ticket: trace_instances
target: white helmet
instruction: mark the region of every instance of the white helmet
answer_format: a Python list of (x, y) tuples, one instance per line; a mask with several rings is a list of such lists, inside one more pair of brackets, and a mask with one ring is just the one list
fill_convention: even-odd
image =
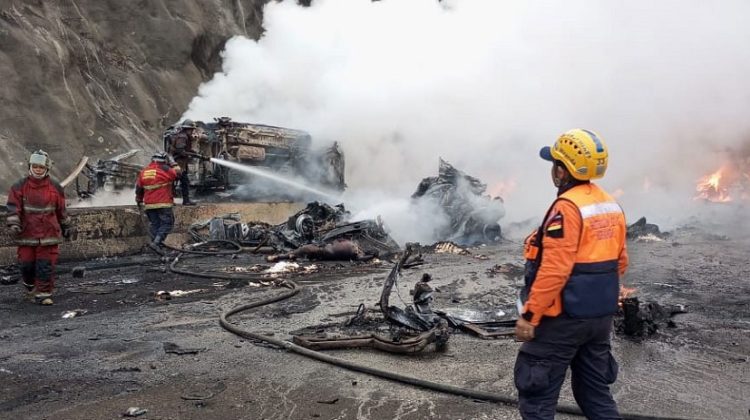
[[(41, 179), (45, 177), (49, 172), (52, 162), (49, 157), (48, 153), (40, 149), (34, 152), (30, 155), (28, 163), (29, 169), (29, 174), (35, 178)], [(43, 175), (39, 176), (33, 173), (31, 169), (32, 165), (36, 165), (45, 166), (46, 170)]]

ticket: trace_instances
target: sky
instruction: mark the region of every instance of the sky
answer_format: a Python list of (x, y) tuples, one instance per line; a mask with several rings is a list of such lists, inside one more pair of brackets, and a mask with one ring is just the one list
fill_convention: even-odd
[(430, 211), (411, 214), (406, 201), (423, 177), (436, 176), (440, 157), (488, 184), (488, 193), (503, 196), (507, 213), (501, 224), (540, 219), (556, 194), (549, 177), (549, 164), (538, 157), (539, 147), (553, 144), (558, 135), (574, 127), (596, 131), (609, 147), (609, 170), (599, 184), (617, 196), (631, 222), (643, 216), (668, 228), (698, 215), (736, 214), (693, 199), (697, 179), (721, 166), (737, 150), (750, 142), (750, 50), (746, 44), (750, 37), (750, 2), (731, 0), (712, 2), (693, 0), (565, 1), (427, 0), (316, 0), (308, 9), (291, 2), (269, 2), (264, 9), (264, 34), (258, 42), (240, 36), (227, 41), (221, 72), (200, 87), (184, 116), (204, 120), (227, 115), (235, 120), (284, 126), (309, 131), (319, 146), (338, 140), (346, 155), (348, 189), (344, 199), (361, 216), (381, 215), (400, 229), (430, 217)]

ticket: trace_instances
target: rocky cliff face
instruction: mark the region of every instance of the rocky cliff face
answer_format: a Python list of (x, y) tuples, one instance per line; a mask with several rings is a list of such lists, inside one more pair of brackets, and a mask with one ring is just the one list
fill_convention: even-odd
[(134, 148), (144, 149), (143, 161), (161, 144), (161, 131), (178, 119), (197, 90), (198, 85), (221, 69), (220, 53), (227, 39), (237, 34), (258, 39), (262, 32), (262, 6), (268, 0), (0, 0), (0, 195), (4, 194), (12, 183), (26, 172), (26, 160), (30, 152), (40, 148), (48, 151), (55, 162), (52, 175), (63, 178), (83, 154), (95, 157), (109, 156)]

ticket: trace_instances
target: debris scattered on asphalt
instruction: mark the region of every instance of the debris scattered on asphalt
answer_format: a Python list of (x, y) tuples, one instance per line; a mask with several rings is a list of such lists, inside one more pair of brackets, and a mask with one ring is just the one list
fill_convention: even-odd
[(660, 327), (665, 326), (673, 329), (676, 325), (672, 319), (674, 315), (687, 312), (685, 305), (664, 305), (654, 302), (641, 303), (637, 297), (632, 296), (621, 299), (621, 308), (619, 316), (615, 319), (615, 327), (617, 332), (633, 337), (644, 337), (652, 335), (657, 332)]
[(646, 217), (642, 217), (627, 227), (627, 239), (635, 239), (647, 241), (662, 240), (667, 238), (671, 235), (666, 232), (661, 232), (657, 224), (647, 223)]
[(271, 274), (280, 274), (284, 273), (297, 272), (301, 266), (297, 263), (284, 261), (282, 261), (275, 264), (264, 272)]
[(269, 266), (259, 264), (255, 264), (249, 267), (239, 266), (235, 266), (227, 267), (226, 270), (228, 272), (245, 273), (249, 272), (254, 273), (260, 272), (268, 269)]
[(329, 405), (336, 404), (339, 400), (339, 398), (333, 398), (335, 399), (327, 400), (320, 400), (316, 401), (316, 403), (323, 404), (331, 404)]
[(662, 242), (665, 240), (653, 234), (648, 234), (646, 235), (640, 236), (636, 238), (636, 241), (641, 242)]
[(0, 284), (5, 285), (10, 285), (18, 283), (20, 279), (20, 272), (17, 264), (11, 264), (13, 265), (4, 266), (0, 267)]
[(169, 300), (172, 298), (176, 298), (183, 297), (190, 294), (201, 292), (204, 290), (202, 289), (195, 289), (193, 290), (189, 290), (185, 291), (181, 290), (165, 291), (158, 291), (155, 295), (157, 299), (164, 300)]
[(85, 274), (86, 268), (82, 266), (77, 266), (72, 268), (71, 274), (73, 278), (83, 278)]
[(165, 353), (169, 353), (173, 354), (182, 355), (197, 354), (206, 350), (206, 348), (192, 348), (182, 347), (174, 343), (168, 342), (164, 342), (163, 346)]
[(62, 318), (65, 319), (74, 318), (74, 317), (86, 314), (88, 311), (85, 309), (77, 309), (73, 310), (66, 311), (62, 314)]
[(10, 285), (18, 283), (19, 279), (19, 277), (15, 276), (0, 276), (0, 284), (5, 285)]
[[(222, 215), (203, 222), (193, 224), (189, 229), (189, 233), (195, 241), (220, 240), (230, 240), (249, 247), (256, 247), (255, 252), (262, 247), (270, 248), (281, 255), (274, 256), (270, 262), (274, 262), (284, 259), (303, 258), (325, 260), (356, 260), (399, 251), (399, 245), (388, 235), (387, 230), (380, 218), (356, 221), (350, 221), (351, 214), (341, 204), (334, 206), (315, 201), (309, 203), (305, 208), (293, 215), (285, 222), (275, 226), (257, 222), (241, 223), (239, 214)], [(336, 241), (347, 242), (347, 246), (335, 245)]]
[(138, 367), (120, 367), (115, 369), (111, 370), (111, 372), (116, 373), (122, 373), (137, 372), (141, 372), (141, 369)]
[(123, 414), (123, 416), (128, 417), (137, 417), (145, 414), (149, 411), (148, 410), (138, 407), (129, 407)]
[(523, 276), (524, 272), (524, 267), (508, 263), (504, 264), (494, 265), (486, 270), (486, 273), (489, 278), (493, 278), (498, 275), (502, 274), (506, 275), (511, 278), (519, 277)]
[(469, 250), (460, 246), (453, 242), (446, 241), (444, 242), (439, 242), (431, 246), (435, 253), (444, 253), (460, 255), (469, 255), (471, 254)]

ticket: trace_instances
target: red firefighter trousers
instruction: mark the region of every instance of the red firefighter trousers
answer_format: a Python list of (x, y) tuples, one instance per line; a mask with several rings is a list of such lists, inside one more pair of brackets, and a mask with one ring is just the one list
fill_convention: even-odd
[(39, 246), (18, 246), (17, 253), (22, 277), (24, 284), (28, 290), (34, 290), (40, 293), (52, 293), (55, 281), (55, 268), (57, 264), (59, 252), (59, 245), (49, 245), (43, 246)]

